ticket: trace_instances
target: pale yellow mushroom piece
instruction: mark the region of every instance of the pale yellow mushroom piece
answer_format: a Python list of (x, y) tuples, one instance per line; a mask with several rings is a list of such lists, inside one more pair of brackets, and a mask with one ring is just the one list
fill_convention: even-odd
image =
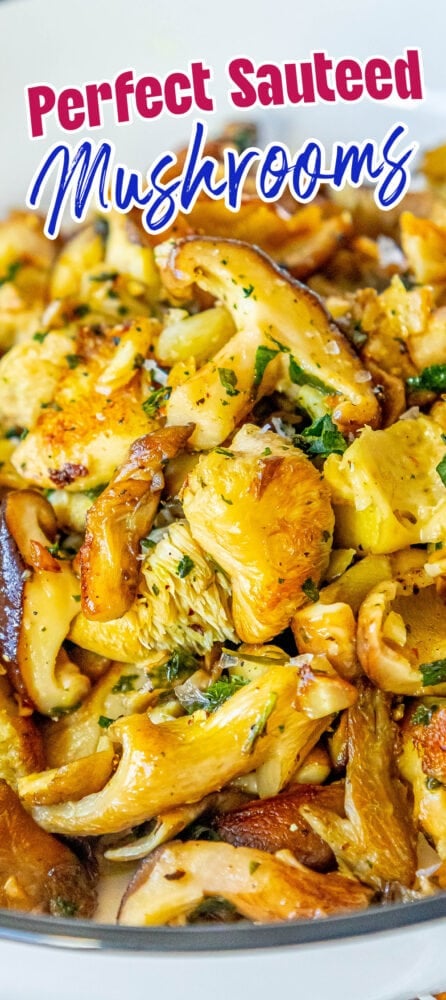
[(174, 300), (193, 298), (194, 285), (215, 297), (231, 314), (238, 332), (211, 359), (182, 385), (173, 390), (167, 405), (168, 423), (179, 424), (191, 421), (197, 426), (189, 444), (196, 449), (208, 449), (222, 443), (253, 407), (255, 400), (279, 387), (290, 394), (294, 400), (316, 416), (328, 411), (341, 429), (353, 430), (365, 424), (376, 425), (379, 420), (379, 409), (369, 373), (364, 370), (343, 336), (330, 320), (319, 299), (307, 288), (280, 270), (265, 254), (249, 245), (236, 241), (195, 237), (180, 241), (172, 247), (167, 260), (165, 246), (158, 250), (163, 282)]
[(283, 851), (275, 856), (255, 849), (202, 841), (175, 842), (160, 848), (141, 865), (125, 893), (118, 916), (118, 924), (143, 926), (176, 923), (187, 916), (206, 898), (217, 896), (230, 902), (241, 916), (256, 922), (273, 922), (281, 920), (312, 919), (366, 908), (371, 898), (371, 892), (354, 880), (336, 873), (320, 874), (300, 865), (290, 851)]
[(341, 456), (331, 454), (324, 465), (324, 477), (331, 490), (336, 519), (335, 541), (339, 546), (352, 547), (366, 553), (390, 553), (411, 545), (440, 541), (446, 537), (446, 489), (436, 468), (446, 453), (440, 425), (421, 414), (413, 419), (402, 419), (384, 430), (373, 430), (366, 428)]
[[(290, 664), (274, 667), (263, 676), (240, 689), (209, 717), (202, 711), (172, 721), (155, 724), (145, 715), (134, 715), (118, 720), (107, 729), (112, 742), (123, 747), (116, 773), (100, 792), (73, 803), (36, 807), (33, 812), (36, 821), (44, 828), (53, 832), (85, 836), (120, 832), (184, 804), (191, 804), (222, 788), (234, 778), (255, 769), (276, 753), (278, 743), (285, 738), (292, 750), (288, 762), (288, 772), (283, 774), (283, 784), (289, 779), (303, 745), (309, 751), (320, 737), (322, 718), (328, 726), (333, 719), (332, 704), (339, 708), (354, 703), (357, 690), (340, 678), (335, 686), (334, 701), (327, 694), (327, 686), (333, 689), (333, 679), (314, 674), (308, 677)], [(340, 697), (340, 684), (344, 695)]]
[(182, 494), (183, 507), (192, 533), (204, 550), (210, 554), (230, 578), (232, 590), (232, 613), (237, 634), (244, 642), (257, 643), (269, 641), (287, 626), (296, 610), (306, 599), (305, 587), (316, 587), (327, 565), (334, 521), (328, 491), (319, 473), (304, 454), (274, 432), (262, 432), (253, 425), (245, 425), (235, 436), (229, 449), (218, 449), (202, 457), (187, 478)]
[(12, 683), (21, 696), (30, 701), (43, 714), (56, 715), (76, 705), (88, 692), (91, 683), (68, 658), (61, 646), (68, 634), (71, 621), (78, 611), (79, 585), (69, 562), (54, 558), (49, 549), (55, 535), (56, 526), (52, 508), (41, 495), (27, 490), (10, 492), (0, 506), (0, 576), (2, 587), (2, 596), (0, 612), (0, 652)]
[(0, 676), (0, 779), (4, 780), (16, 791), (17, 781), (21, 777), (44, 768), (45, 764), (45, 756), (41, 734), (34, 720), (28, 715), (21, 715), (16, 699), (6, 676)]
[(383, 690), (398, 694), (417, 696), (426, 693), (446, 694), (446, 659), (445, 608), (444, 601), (427, 573), (422, 569), (395, 579), (385, 581), (373, 588), (363, 602), (358, 615), (357, 640), (357, 651), (359, 660), (364, 671), (375, 684)]

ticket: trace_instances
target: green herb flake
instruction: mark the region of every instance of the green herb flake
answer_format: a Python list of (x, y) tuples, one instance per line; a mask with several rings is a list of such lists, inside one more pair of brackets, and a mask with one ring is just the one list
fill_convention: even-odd
[(261, 454), (261, 457), (267, 457), (271, 455), (272, 453), (272, 452), (271, 448), (268, 447), (267, 446)]
[(0, 277), (0, 287), (9, 282), (13, 282), (19, 270), (23, 267), (23, 263), (20, 260), (10, 263), (4, 275)]
[(290, 355), (289, 362), (289, 374), (291, 382), (298, 385), (307, 385), (316, 389), (326, 395), (337, 395), (337, 392), (318, 378), (300, 367), (292, 355)]
[(172, 653), (166, 662), (150, 672), (150, 677), (155, 687), (162, 687), (167, 685), (171, 685), (174, 681), (185, 679), (197, 670), (199, 664), (197, 658), (183, 649), (177, 648)]
[(106, 488), (107, 484), (99, 484), (99, 485), (90, 489), (83, 491), (85, 496), (89, 499), (94, 501), (103, 493)]
[(78, 909), (78, 904), (59, 896), (50, 902), (50, 911), (53, 916), (63, 916), (68, 918), (76, 916)]
[(83, 360), (81, 356), (77, 354), (68, 354), (65, 356), (67, 362), (70, 369), (76, 369)]
[(422, 676), (423, 686), (433, 686), (446, 681), (446, 659), (440, 659), (428, 663), (424, 663), (419, 666), (419, 670)]
[(431, 391), (437, 393), (441, 393), (446, 391), (446, 364), (434, 364), (423, 369), (419, 375), (407, 378), (406, 384), (409, 391)]
[(112, 693), (126, 693), (130, 692), (134, 690), (134, 684), (135, 680), (138, 680), (138, 674), (123, 674), (116, 683), (111, 689)]
[(254, 387), (258, 387), (261, 383), (267, 366), (279, 353), (279, 350), (267, 347), (266, 345), (260, 345), (256, 350), (254, 370), (255, 368)]
[(56, 721), (61, 718), (70, 715), (78, 709), (80, 708), (82, 702), (78, 702), (70, 707), (58, 706), (54, 707), (49, 713), (51, 718)]
[(217, 447), (215, 450), (216, 453), (224, 456), (230, 458), (234, 457), (234, 452), (231, 451), (221, 447)]
[(426, 788), (430, 791), (438, 790), (439, 788), (443, 787), (442, 782), (432, 776), (426, 778), (425, 784)]
[(250, 875), (253, 875), (257, 870), (260, 866), (260, 862), (252, 861), (251, 861), (249, 865), (249, 871)]
[(177, 565), (176, 570), (177, 575), (182, 579), (188, 576), (193, 569), (195, 565), (192, 559), (185, 553)]
[(79, 319), (83, 319), (90, 311), (90, 307), (85, 303), (79, 303), (73, 310), (73, 317)]
[(222, 494), (220, 494), (221, 499), (228, 505), (233, 505), (233, 501)]
[(436, 467), (436, 471), (440, 477), (444, 485), (446, 486), (446, 456), (445, 454), (440, 462)]
[(252, 294), (254, 292), (255, 286), (251, 284), (246, 287), (242, 287), (243, 294), (245, 298), (249, 298)]
[(203, 710), (210, 713), (221, 707), (227, 700), (235, 694), (249, 682), (243, 677), (236, 674), (229, 678), (223, 676), (203, 691), (197, 691), (196, 697), (189, 702), (186, 707), (186, 711), (190, 714), (198, 710)]
[(152, 417), (156, 414), (160, 407), (166, 403), (170, 397), (172, 389), (172, 387), (166, 386), (154, 390), (142, 404), (143, 410), (147, 417)]
[(81, 601), (81, 597), (78, 593), (77, 595), (72, 595), (72, 599), (76, 602), (78, 603)]
[(318, 588), (310, 576), (304, 582), (302, 585), (302, 590), (306, 597), (315, 604), (319, 599), (319, 592)]
[(434, 712), (438, 709), (437, 705), (429, 707), (423, 705), (419, 705), (411, 716), (410, 721), (412, 725), (421, 725), (426, 726), (430, 724)]
[(322, 417), (318, 418), (300, 434), (295, 435), (293, 439), (293, 444), (306, 452), (309, 456), (315, 456), (326, 457), (332, 453), (343, 454), (347, 447), (347, 443), (341, 433), (333, 422), (329, 414), (326, 414)]
[(29, 432), (30, 431), (26, 428), (23, 428), (23, 429), (20, 435), (19, 440), (22, 441), (28, 436)]
[(89, 279), (92, 282), (98, 282), (113, 281), (117, 279), (119, 275), (119, 271), (105, 271), (95, 275), (91, 275)]
[(242, 752), (251, 754), (252, 753), (259, 738), (264, 734), (268, 720), (272, 713), (277, 703), (277, 693), (273, 692), (268, 697), (264, 710), (259, 715), (255, 723), (250, 728), (249, 735), (242, 748)]
[(48, 331), (44, 332), (39, 331), (34, 334), (32, 339), (37, 342), (39, 343), (43, 343), (47, 337), (48, 335)]
[[(193, 911), (186, 916), (187, 924), (206, 923), (232, 923), (238, 920), (238, 915), (234, 905), (222, 897), (213, 896), (204, 899), (197, 905)], [(215, 831), (211, 831), (214, 835), (206, 839), (219, 840), (220, 838), (215, 835)]]
[(220, 381), (228, 396), (237, 396), (240, 391), (236, 388), (237, 382), (237, 378), (236, 374), (232, 369), (226, 368), (219, 368), (217, 369)]
[(160, 590), (156, 583), (155, 582), (152, 586), (152, 591), (154, 595), (155, 596), (159, 596), (160, 592)]
[(143, 551), (149, 550), (155, 548), (156, 544), (156, 542), (152, 539), (149, 537), (145, 537), (147, 538), (142, 539), (140, 543), (141, 547)]
[(101, 714), (98, 718), (98, 724), (101, 728), (106, 729), (110, 727), (111, 725), (115, 720), (106, 716), (102, 715)]

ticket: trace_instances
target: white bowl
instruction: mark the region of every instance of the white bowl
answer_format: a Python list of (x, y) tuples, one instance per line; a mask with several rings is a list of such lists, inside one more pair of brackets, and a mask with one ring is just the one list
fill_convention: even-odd
[[(110, 78), (123, 69), (162, 75), (198, 58), (214, 68), (212, 87), (218, 110), (207, 118), (215, 135), (221, 123), (236, 116), (226, 101), (225, 61), (244, 53), (257, 60), (303, 59), (316, 47), (336, 57), (397, 56), (407, 47), (422, 46), (428, 98), (414, 107), (385, 107), (366, 101), (348, 108), (344, 105), (257, 113), (263, 140), (284, 139), (294, 146), (313, 135), (330, 145), (333, 141), (383, 137), (392, 122), (407, 121), (411, 138), (423, 145), (445, 140), (444, 95), (444, 46), (446, 7), (437, 0), (427, 0), (416, 6), (405, 1), (349, 0), (313, 0), (307, 4), (290, 0), (276, 7), (268, 0), (225, 0), (220, 6), (205, 0), (171, 0), (163, 6), (151, 0), (19, 0), (0, 5), (0, 36), (2, 43), (0, 105), (1, 144), (0, 209), (3, 214), (12, 206), (23, 207), (29, 182), (46, 147), (64, 137), (52, 123), (44, 140), (29, 140), (23, 87), (41, 82), (61, 87)], [(160, 990), (164, 1000), (269, 999), (275, 993), (310, 1000), (397, 1000), (446, 985), (446, 950), (443, 943), (446, 895), (416, 903), (384, 907), (344, 918), (270, 927), (240, 926), (133, 929), (4, 913), (0, 915), (0, 978), (2, 999), (9, 1000), (103, 1000), (142, 1000)], [(178, 148), (187, 141), (194, 114), (176, 120), (167, 114), (155, 121), (116, 128), (108, 112), (104, 129), (91, 132), (92, 139), (113, 139), (120, 160), (135, 168), (145, 168), (161, 151)]]

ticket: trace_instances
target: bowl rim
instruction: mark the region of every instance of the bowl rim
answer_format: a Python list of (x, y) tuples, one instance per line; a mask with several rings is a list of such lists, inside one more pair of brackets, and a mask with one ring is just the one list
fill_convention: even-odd
[(135, 927), (96, 923), (92, 921), (47, 916), (26, 915), (0, 909), (0, 940), (42, 946), (122, 952), (147, 953), (162, 955), (181, 952), (195, 955), (204, 952), (250, 951), (335, 942), (415, 927), (446, 918), (446, 891), (432, 897), (416, 901), (383, 905), (363, 912), (337, 917), (279, 923), (257, 924), (244, 923), (216, 925), (203, 924), (178, 928), (161, 926)]

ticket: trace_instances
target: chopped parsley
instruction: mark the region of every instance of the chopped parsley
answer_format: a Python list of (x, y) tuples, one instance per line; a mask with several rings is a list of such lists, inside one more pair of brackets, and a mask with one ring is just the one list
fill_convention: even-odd
[(432, 776), (426, 777), (425, 785), (428, 790), (433, 791), (438, 789), (442, 786), (442, 782)]
[(439, 659), (428, 663), (424, 663), (419, 666), (419, 668), (423, 681), (423, 686), (433, 686), (446, 681), (446, 659)]
[(326, 414), (322, 417), (318, 418), (300, 434), (296, 435), (293, 440), (294, 445), (301, 448), (309, 455), (325, 457), (333, 453), (343, 454), (347, 447), (347, 443), (341, 433), (333, 422), (329, 414)]
[(259, 715), (255, 723), (250, 728), (249, 735), (242, 748), (242, 752), (251, 754), (259, 738), (264, 734), (267, 722), (276, 705), (277, 699), (277, 694), (273, 691), (268, 698), (264, 709)]
[(192, 559), (187, 555), (187, 554), (183, 555), (176, 568), (176, 574), (182, 579), (188, 576), (193, 569), (195, 565)]
[(255, 368), (254, 387), (258, 387), (261, 383), (267, 366), (279, 353), (278, 349), (269, 348), (265, 345), (261, 345), (256, 349), (255, 362)]
[(97, 282), (114, 281), (119, 275), (118, 271), (105, 271), (95, 275), (91, 275), (89, 279), (92, 282)]
[(423, 705), (419, 705), (415, 710), (411, 716), (410, 722), (414, 725), (421, 725), (426, 726), (430, 724), (433, 715), (436, 710), (438, 710), (438, 706), (434, 705), (430, 707)]
[(158, 410), (170, 397), (172, 389), (169, 385), (158, 389), (154, 390), (142, 404), (143, 412), (149, 417), (154, 416)]
[(440, 462), (436, 467), (436, 471), (440, 477), (444, 485), (446, 486), (446, 453)]
[(71, 714), (80, 708), (81, 702), (77, 702), (77, 703), (71, 706), (67, 707), (61, 706), (57, 706), (50, 711), (50, 716), (53, 720), (57, 720), (61, 718)]
[(80, 355), (76, 354), (68, 354), (65, 356), (67, 362), (70, 369), (76, 369), (83, 360)]
[(231, 678), (223, 677), (216, 681), (203, 691), (197, 689), (194, 698), (188, 700), (183, 706), (189, 714), (201, 709), (207, 712), (213, 712), (226, 702), (230, 697), (236, 693), (249, 682), (246, 679), (238, 675), (233, 675)]
[(259, 867), (260, 866), (260, 862), (252, 861), (250, 861), (249, 866), (249, 872), (251, 875), (255, 873)]
[(236, 388), (237, 382), (237, 378), (236, 374), (232, 369), (226, 368), (219, 368), (217, 369), (220, 381), (228, 396), (237, 396), (240, 391)]
[[(202, 900), (202, 902), (197, 905), (194, 910), (187, 915), (187, 924), (193, 924), (201, 922), (217, 922), (226, 923), (238, 920), (238, 914), (233, 904), (224, 898), (216, 896), (212, 896)], [(217, 836), (211, 839), (219, 839)]]
[(37, 342), (42, 344), (48, 335), (48, 331), (44, 332), (39, 331), (34, 334), (32, 339)]
[(221, 499), (228, 505), (233, 505), (233, 501), (222, 494), (220, 494)]
[(101, 728), (105, 729), (109, 728), (109, 727), (115, 720), (109, 717), (102, 715), (101, 714), (98, 718), (98, 724)]
[(196, 657), (184, 650), (178, 648), (172, 652), (168, 660), (163, 664), (150, 672), (151, 679), (157, 687), (161, 687), (167, 684), (171, 684), (175, 681), (188, 677), (198, 669), (198, 661)]
[(304, 582), (302, 585), (302, 590), (306, 597), (314, 603), (319, 600), (319, 592), (318, 588), (310, 576)]
[(289, 362), (289, 374), (291, 382), (298, 385), (308, 385), (320, 391), (325, 395), (336, 395), (337, 393), (331, 387), (327, 385), (321, 380), (300, 367), (292, 355), (290, 355)]
[(0, 277), (0, 287), (6, 283), (13, 282), (15, 278), (17, 273), (24, 264), (20, 261), (10, 263), (4, 275)]
[(106, 488), (107, 484), (99, 484), (99, 485), (90, 489), (83, 491), (85, 496), (89, 499), (96, 500), (102, 493)]
[(112, 693), (126, 693), (130, 692), (134, 690), (134, 681), (138, 679), (139, 674), (123, 674), (116, 683), (111, 689)]
[(90, 311), (90, 307), (85, 303), (79, 303), (73, 310), (73, 316), (76, 318), (81, 319), (85, 317)]
[(252, 294), (254, 292), (255, 286), (251, 284), (246, 287), (242, 287), (244, 298), (249, 298)]
[(446, 364), (434, 364), (423, 369), (419, 375), (407, 378), (406, 384), (409, 391), (431, 391), (436, 393), (440, 393), (446, 391)]
[(50, 902), (50, 909), (53, 916), (57, 916), (58, 915), (66, 917), (74, 917), (78, 911), (78, 905), (72, 901), (59, 896)]
[(234, 457), (234, 452), (231, 451), (221, 447), (217, 447), (215, 450), (216, 453), (224, 456), (230, 458)]

